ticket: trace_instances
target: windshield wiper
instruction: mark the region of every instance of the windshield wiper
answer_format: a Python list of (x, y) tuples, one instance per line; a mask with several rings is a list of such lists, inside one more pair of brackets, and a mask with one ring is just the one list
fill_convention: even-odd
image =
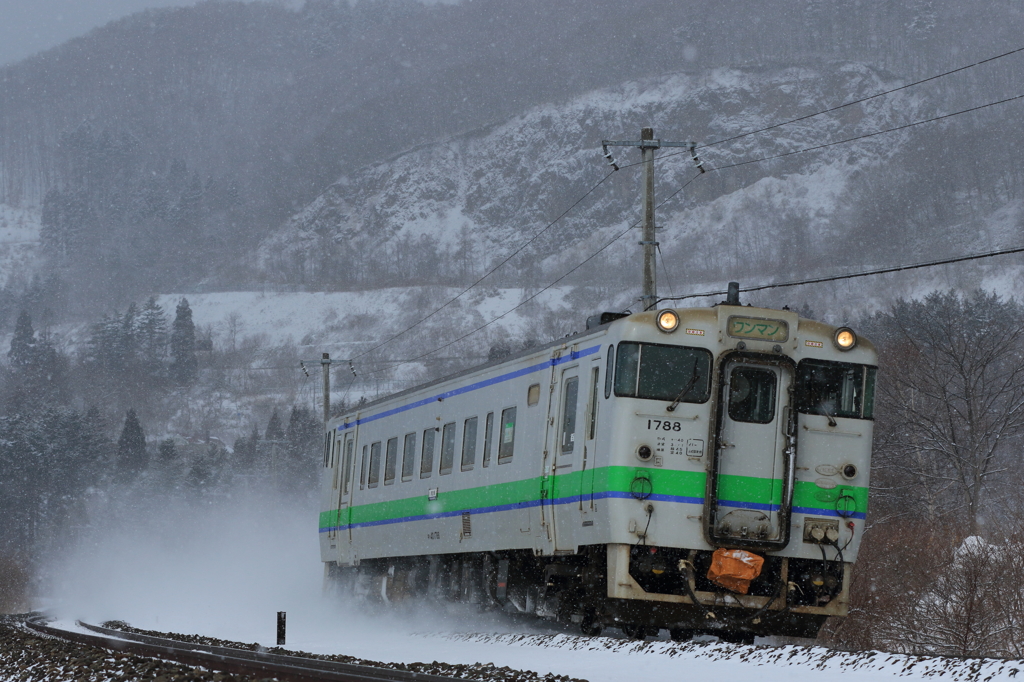
[(834, 427), (838, 425), (833, 415), (829, 413), (825, 402), (824, 400), (819, 403), (819, 408), (822, 414), (827, 417), (828, 422), (829, 426)]
[(699, 374), (697, 372), (697, 358), (695, 358), (691, 378), (688, 383), (667, 408), (667, 410), (672, 413), (687, 392), (693, 387), (699, 378)]

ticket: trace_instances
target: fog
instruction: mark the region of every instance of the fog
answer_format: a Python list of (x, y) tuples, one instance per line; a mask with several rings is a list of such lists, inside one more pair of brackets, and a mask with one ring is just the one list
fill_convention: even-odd
[[(419, 603), (391, 607), (322, 594), (323, 565), (320, 561), (315, 509), (308, 504), (253, 493), (228, 499), (191, 501), (164, 499), (107, 501), (94, 511), (95, 521), (69, 553), (53, 558), (46, 569), (40, 604), (61, 618), (96, 624), (117, 619), (143, 629), (201, 634), (269, 646), (276, 644), (276, 612), (287, 612), (288, 648), (315, 651), (336, 651), (342, 641), (408, 633), (479, 631), (498, 632), (509, 629), (510, 622), (453, 606), (444, 607)], [(347, 646), (345, 652), (354, 655), (369, 655)]]
[(57, 45), (116, 19), (152, 7), (186, 6), (195, 4), (196, 0), (0, 0), (0, 66), (19, 60)]

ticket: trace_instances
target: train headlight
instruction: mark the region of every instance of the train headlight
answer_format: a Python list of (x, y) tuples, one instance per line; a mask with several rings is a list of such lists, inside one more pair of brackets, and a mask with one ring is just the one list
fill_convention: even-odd
[(852, 329), (843, 327), (837, 330), (834, 337), (835, 346), (842, 351), (846, 351), (851, 349), (857, 345), (857, 337), (855, 333)]
[(668, 333), (673, 332), (679, 327), (679, 315), (673, 310), (666, 309), (658, 312), (657, 317), (657, 325), (660, 330)]

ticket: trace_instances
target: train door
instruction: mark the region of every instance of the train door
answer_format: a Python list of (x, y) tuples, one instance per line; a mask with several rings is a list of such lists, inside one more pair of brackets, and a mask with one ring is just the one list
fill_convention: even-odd
[(351, 541), (351, 498), (354, 479), (354, 434), (339, 434), (336, 441), (338, 448), (339, 469), (338, 500), (338, 507), (336, 525), (339, 529), (338, 536), (339, 554), (342, 560), (346, 560)]
[(324, 451), (323, 462), (325, 471), (321, 481), (321, 512), (327, 515), (327, 519), (322, 519), (322, 527), (326, 524), (326, 537), (320, 539), (333, 545), (336, 539), (337, 531), (336, 515), (338, 494), (339, 467), (338, 454), (340, 445), (334, 441), (334, 432), (326, 432), (324, 440)]
[(587, 402), (587, 389), (582, 380), (579, 365), (562, 370), (555, 434), (553, 465), (549, 497), (551, 518), (553, 522), (555, 551), (575, 549), (575, 529), (579, 523), (578, 501), (581, 493), (581, 477), (580, 466), (585, 446), (584, 414)]
[(597, 450), (597, 441), (596, 437), (598, 416), (600, 381), (600, 357), (593, 362), (589, 372), (589, 385), (583, 425), (583, 447), (580, 476), (581, 480), (579, 495), (578, 509), (583, 516), (582, 523), (587, 523), (587, 514), (595, 510), (594, 501), (594, 470), (596, 466)]
[(788, 542), (795, 453), (795, 436), (793, 432), (790, 388), (793, 381), (793, 366), (789, 361), (743, 356), (725, 361), (721, 374), (715, 456), (709, 487), (707, 518), (710, 538), (714, 544), (759, 547), (783, 546)]
[(349, 433), (344, 438), (344, 445), (342, 451), (342, 472), (341, 476), (342, 482), (341, 487), (339, 508), (344, 511), (343, 525), (347, 527), (351, 520), (350, 515), (351, 497), (354, 474), (354, 462), (355, 458), (354, 445), (354, 434)]

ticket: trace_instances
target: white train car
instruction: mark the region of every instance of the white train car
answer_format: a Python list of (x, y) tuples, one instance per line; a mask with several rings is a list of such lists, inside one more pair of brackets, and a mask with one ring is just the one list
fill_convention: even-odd
[[(576, 623), (588, 634), (612, 624), (639, 638), (666, 627), (677, 640), (708, 630), (739, 641), (770, 633), (813, 637), (827, 617), (846, 615), (850, 579), (867, 508), (876, 355), (872, 345), (849, 330), (799, 318), (795, 312), (742, 306), (736, 300), (711, 307), (603, 316), (586, 332), (370, 403), (329, 423), (323, 464), (320, 544), (327, 582), (354, 585), (363, 593), (389, 601), (420, 593)], [(759, 568), (739, 587), (710, 572), (724, 549)]]

